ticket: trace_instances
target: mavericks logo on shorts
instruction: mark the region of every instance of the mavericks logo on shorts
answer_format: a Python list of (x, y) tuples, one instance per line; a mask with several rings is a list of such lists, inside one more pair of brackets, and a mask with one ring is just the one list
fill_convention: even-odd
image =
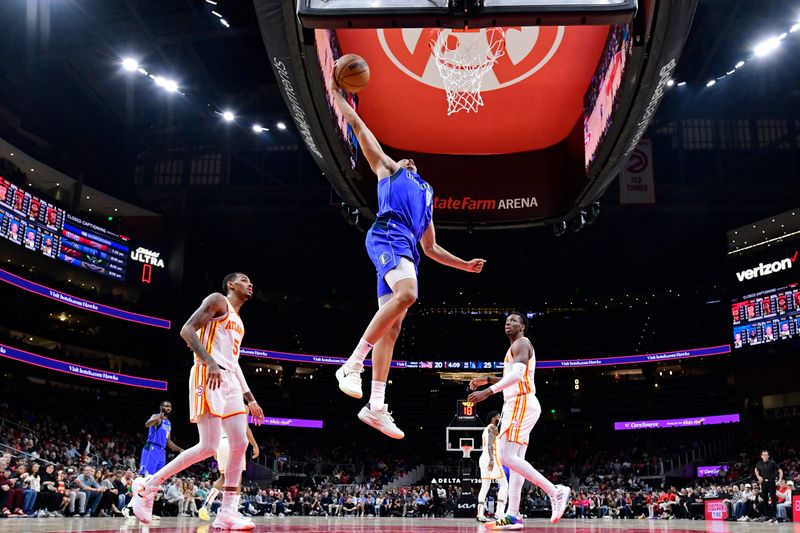
[(384, 266), (390, 261), (392, 257), (391, 253), (387, 252), (384, 252), (380, 255), (379, 260), (382, 266)]

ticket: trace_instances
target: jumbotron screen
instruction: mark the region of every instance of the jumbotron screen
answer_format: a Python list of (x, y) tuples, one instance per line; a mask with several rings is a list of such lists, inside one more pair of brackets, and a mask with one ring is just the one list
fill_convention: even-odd
[(794, 284), (786, 286), (761, 291), (733, 301), (731, 309), (733, 322), (734, 348), (739, 348), (795, 338), (800, 337), (800, 286)]
[(130, 251), (128, 239), (67, 213), (62, 209), (33, 195), (0, 176), (0, 235), (10, 242), (53, 259), (58, 259), (71, 265), (122, 281), (126, 281)]
[(794, 239), (770, 246), (759, 247), (754, 251), (731, 257), (731, 272), (728, 277), (732, 292), (731, 315), (733, 328), (732, 335), (732, 344), (735, 349), (789, 340), (793, 338), (800, 338), (800, 271), (797, 264), (800, 241)]

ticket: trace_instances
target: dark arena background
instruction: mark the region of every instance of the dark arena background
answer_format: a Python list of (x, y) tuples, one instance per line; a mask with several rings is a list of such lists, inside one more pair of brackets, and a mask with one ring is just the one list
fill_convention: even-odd
[[(2, 0), (0, 12), (0, 532), (225, 531), (220, 515), (250, 520), (255, 531), (483, 531), (488, 528), (645, 531), (788, 532), (799, 518), (798, 461), (800, 418), (800, 4), (786, 0), (407, 0)], [(390, 159), (411, 158), (430, 186), (437, 242), (460, 258), (486, 260), (478, 276), (421, 258), (417, 296), (401, 325), (384, 400), (405, 437), (393, 440), (358, 419), (371, 391), (372, 354), (365, 360), (362, 401), (342, 395), (335, 372), (347, 360), (377, 309), (369, 227), (386, 229), (364, 140), (335, 98), (330, 74), (338, 57), (357, 53), (370, 66), (370, 82), (359, 94), (344, 96)], [(230, 272), (247, 274), (254, 292), (240, 312), (246, 335), (222, 356), (237, 360), (265, 420), (247, 419), (259, 452), (248, 446), (240, 499), (231, 514), (218, 500), (199, 515), (221, 466), (213, 455), (163, 480), (149, 525), (136, 518), (139, 476), (153, 447), (146, 424), (170, 401), (168, 461), (198, 443), (198, 426), (188, 419), (209, 382), (187, 383), (194, 358), (182, 335), (206, 334), (183, 325)], [(547, 479), (570, 490), (557, 525), (550, 522), (558, 498), (525, 480), (517, 513), (506, 523), (496, 484), (483, 496), (480, 464), (489, 412), (504, 408), (499, 396), (468, 402), (470, 381), (508, 374), (506, 321), (524, 317), (535, 354), (534, 392), (542, 407), (524, 458)]]

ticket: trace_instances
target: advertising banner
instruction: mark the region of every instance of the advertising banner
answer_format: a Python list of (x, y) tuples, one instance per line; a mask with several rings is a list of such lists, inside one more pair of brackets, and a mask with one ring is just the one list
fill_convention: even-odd
[(5, 345), (0, 344), (0, 356), (5, 358), (80, 377), (129, 386), (166, 391), (168, 387), (168, 382), (117, 373), (84, 366), (39, 355)]
[(620, 175), (620, 204), (655, 204), (655, 196), (652, 147), (650, 139), (643, 139), (626, 160)]
[(687, 427), (692, 427), (708, 425), (712, 425), (741, 422), (739, 414), (724, 415), (701, 417), (691, 417), (675, 419), (649, 420), (644, 421), (614, 422), (614, 430), (625, 430), (656, 429)]
[(706, 499), (704, 502), (705, 520), (710, 521), (725, 521), (728, 517), (728, 511), (723, 499)]
[(172, 326), (169, 320), (135, 313), (97, 303), (56, 290), (34, 282), (0, 269), (0, 281), (4, 282), (29, 292), (55, 300), (61, 303), (75, 307), (79, 309), (149, 326), (168, 329)]

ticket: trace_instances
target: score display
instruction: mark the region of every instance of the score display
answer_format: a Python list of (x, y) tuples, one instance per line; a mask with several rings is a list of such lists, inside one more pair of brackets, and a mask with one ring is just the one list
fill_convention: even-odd
[(164, 259), (160, 253), (141, 247), (137, 248), (131, 244), (130, 239), (66, 212), (62, 209), (30, 193), (0, 176), (0, 236), (10, 242), (53, 259), (57, 259), (78, 268), (86, 270), (123, 282), (128, 281), (129, 262), (134, 261), (143, 263), (140, 275), (138, 267), (133, 269), (130, 281), (138, 281), (141, 275), (141, 283), (150, 283), (153, 276), (152, 268), (165, 269)]
[(61, 233), (61, 245), (58, 258), (63, 261), (75, 266), (96, 272), (125, 282), (130, 249), (126, 239), (100, 227), (67, 214)]
[(800, 287), (796, 283), (783, 287), (770, 289), (747, 295), (739, 299), (734, 299), (731, 306), (733, 325), (733, 342), (734, 348), (739, 348), (793, 338), (800, 337)]

